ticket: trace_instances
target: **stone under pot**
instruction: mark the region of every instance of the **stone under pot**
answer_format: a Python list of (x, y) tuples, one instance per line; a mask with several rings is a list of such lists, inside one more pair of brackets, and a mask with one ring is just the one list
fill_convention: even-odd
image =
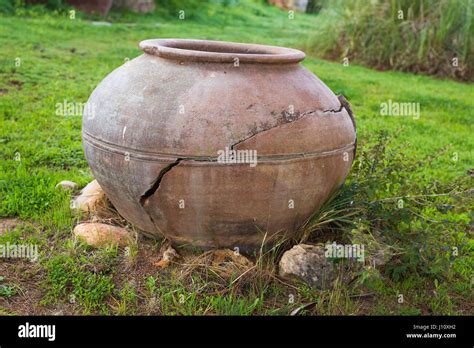
[(95, 177), (119, 213), (150, 236), (165, 236), (173, 242), (207, 248), (216, 247), (256, 249), (262, 242), (294, 237), (296, 231), (343, 183), (351, 167), (355, 150), (356, 136), (355, 125), (350, 108), (343, 98), (339, 98), (316, 76), (299, 64), (306, 56), (301, 51), (281, 47), (201, 40), (157, 39), (141, 41), (140, 47), (145, 53), (114, 70), (94, 90), (85, 108), (82, 133), (85, 155)]

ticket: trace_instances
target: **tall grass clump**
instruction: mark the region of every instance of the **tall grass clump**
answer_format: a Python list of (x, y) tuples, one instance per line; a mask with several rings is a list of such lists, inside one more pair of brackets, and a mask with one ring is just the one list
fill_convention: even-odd
[(474, 80), (474, 68), (472, 40), (474, 33), (472, 18), (474, 0), (468, 0), (357, 0), (351, 1), (335, 0), (326, 3), (319, 16), (318, 27), (314, 35), (309, 38), (306, 44), (306, 50), (326, 58), (335, 59), (348, 58), (350, 62), (360, 63), (380, 69), (389, 69), (434, 75), (469, 81)]

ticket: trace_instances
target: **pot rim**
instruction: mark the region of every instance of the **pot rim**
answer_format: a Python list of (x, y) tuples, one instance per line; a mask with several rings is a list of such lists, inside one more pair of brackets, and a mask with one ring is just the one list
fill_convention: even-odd
[(140, 42), (139, 46), (145, 53), (169, 59), (174, 59), (182, 61), (193, 61), (223, 63), (237, 63), (276, 64), (295, 64), (305, 59), (305, 54), (301, 51), (296, 49), (274, 46), (220, 41), (206, 40), (176, 39), (148, 39)]

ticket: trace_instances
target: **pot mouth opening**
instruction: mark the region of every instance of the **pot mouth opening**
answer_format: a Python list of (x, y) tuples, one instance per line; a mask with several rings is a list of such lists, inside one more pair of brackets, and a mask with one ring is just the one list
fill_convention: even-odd
[(246, 63), (269, 64), (294, 64), (300, 62), (305, 58), (305, 54), (301, 51), (295, 49), (276, 46), (261, 45), (207, 40), (169, 39), (151, 39), (140, 42), (139, 46), (145, 53), (169, 59), (174, 59), (182, 61), (194, 61), (224, 63)]

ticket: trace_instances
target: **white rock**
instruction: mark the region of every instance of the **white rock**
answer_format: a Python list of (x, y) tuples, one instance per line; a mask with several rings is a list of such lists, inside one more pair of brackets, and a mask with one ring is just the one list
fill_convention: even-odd
[(76, 226), (73, 232), (75, 236), (87, 244), (93, 247), (104, 247), (117, 245), (121, 247), (127, 246), (132, 240), (130, 233), (125, 229), (120, 227), (99, 223), (83, 223)]
[(174, 248), (170, 245), (164, 250), (161, 260), (159, 262), (155, 263), (155, 265), (161, 268), (165, 268), (169, 266), (173, 261), (179, 258), (180, 258), (180, 256)]
[(60, 182), (54, 187), (57, 188), (61, 188), (67, 190), (73, 190), (77, 189), (78, 185), (77, 183), (71, 181), (65, 180)]
[(106, 197), (104, 192), (98, 183), (97, 180), (93, 180), (81, 190), (80, 194), (71, 201), (71, 208), (75, 210), (86, 212), (95, 212), (101, 207), (106, 207)]
[(93, 20), (92, 25), (97, 26), (112, 26), (112, 23), (108, 22), (98, 21), (94, 21)]
[(296, 278), (305, 282), (313, 288), (326, 289), (331, 288), (332, 284), (336, 277), (336, 271), (334, 265), (325, 255), (325, 246), (303, 244), (299, 244), (284, 253), (279, 263), (279, 275), (285, 278)]

